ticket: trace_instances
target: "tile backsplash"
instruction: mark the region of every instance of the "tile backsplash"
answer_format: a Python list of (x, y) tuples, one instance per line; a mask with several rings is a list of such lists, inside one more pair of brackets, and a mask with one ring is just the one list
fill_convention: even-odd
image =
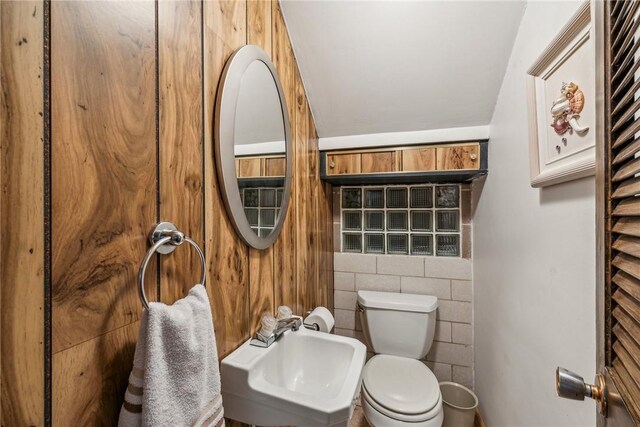
[[(460, 200), (462, 247), (461, 257), (448, 257), (405, 255), (364, 254), (341, 252), (339, 241), (334, 250), (334, 296), (336, 327), (336, 334), (354, 337), (365, 342), (361, 323), (356, 310), (357, 290), (365, 290), (432, 295), (437, 297), (439, 302), (434, 343), (424, 361), (440, 381), (454, 381), (473, 388), (473, 333), (472, 329), (473, 313), (472, 300), (471, 219), (469, 213), (470, 189), (463, 184)], [(334, 193), (334, 235), (341, 233), (340, 188), (335, 188)]]

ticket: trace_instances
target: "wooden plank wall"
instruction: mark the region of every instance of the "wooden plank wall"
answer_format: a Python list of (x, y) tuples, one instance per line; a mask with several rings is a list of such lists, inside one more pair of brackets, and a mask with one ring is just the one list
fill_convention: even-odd
[[(0, 98), (0, 134), (2, 138), (0, 145), (0, 272), (1, 376), (1, 409), (2, 425), (42, 425), (44, 421), (44, 253), (45, 249), (43, 193), (44, 189), (43, 124), (43, 11), (42, 2), (26, 1), (22, 3), (0, 2)], [(7, 328), (8, 323), (15, 327)]]
[[(135, 290), (138, 265), (147, 250), (146, 234), (157, 220), (170, 220), (201, 244), (206, 252), (208, 291), (212, 304), (219, 355), (223, 358), (251, 336), (264, 312), (273, 312), (279, 304), (288, 304), (299, 314), (317, 305), (333, 306), (331, 187), (319, 181), (317, 135), (278, 1), (166, 1), (62, 2), (0, 1), (0, 31), (2, 99), (0, 225), (1, 331), (1, 425), (115, 425), (131, 364), (142, 309)], [(294, 141), (293, 195), (281, 236), (272, 248), (264, 251), (251, 250), (237, 237), (224, 210), (213, 160), (213, 109), (220, 76), (228, 56), (244, 44), (257, 44), (271, 55), (284, 87)], [(197, 257), (186, 246), (150, 265), (146, 285), (149, 296), (170, 303), (184, 294), (200, 274)]]

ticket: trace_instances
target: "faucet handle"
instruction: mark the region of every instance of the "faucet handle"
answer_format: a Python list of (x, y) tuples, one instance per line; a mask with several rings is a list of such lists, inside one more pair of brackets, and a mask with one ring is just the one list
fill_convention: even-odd
[(284, 320), (289, 319), (292, 315), (292, 310), (289, 306), (283, 305), (278, 307), (277, 312), (277, 320)]
[(261, 329), (259, 334), (265, 337), (270, 336), (277, 327), (277, 322), (276, 318), (270, 315), (264, 314), (261, 319)]

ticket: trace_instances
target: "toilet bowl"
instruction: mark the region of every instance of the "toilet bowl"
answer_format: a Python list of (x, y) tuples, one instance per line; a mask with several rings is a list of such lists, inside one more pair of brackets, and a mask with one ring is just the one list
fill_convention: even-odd
[(358, 291), (358, 306), (362, 322), (365, 338), (376, 354), (366, 364), (363, 373), (361, 398), (364, 415), (369, 423), (375, 427), (411, 426), (418, 427), (438, 427), (442, 425), (443, 419), (442, 399), (437, 378), (421, 360), (427, 353), (433, 341), (435, 330), (435, 315), (437, 307), (437, 298), (431, 296), (364, 291)]

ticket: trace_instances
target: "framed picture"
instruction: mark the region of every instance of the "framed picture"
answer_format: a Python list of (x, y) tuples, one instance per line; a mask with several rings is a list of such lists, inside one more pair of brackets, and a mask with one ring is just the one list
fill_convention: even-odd
[(595, 138), (596, 134), (595, 95), (595, 45), (592, 31), (590, 2), (585, 2), (567, 24), (539, 57), (527, 72), (531, 187), (543, 187), (568, 181), (595, 174)]

